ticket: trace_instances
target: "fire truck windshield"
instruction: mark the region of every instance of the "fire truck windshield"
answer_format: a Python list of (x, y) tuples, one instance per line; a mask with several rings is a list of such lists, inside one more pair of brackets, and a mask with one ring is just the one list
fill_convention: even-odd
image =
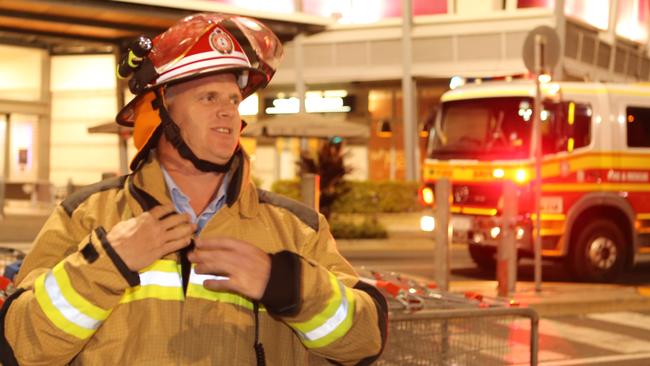
[[(505, 159), (519, 159), (528, 157), (530, 153), (530, 142), (533, 120), (534, 99), (527, 97), (500, 97), (451, 101), (443, 103), (440, 117), (430, 131), (427, 155), (431, 158), (442, 159), (478, 159), (482, 160)], [(542, 121), (543, 149), (547, 151), (556, 149), (548, 145), (554, 143), (560, 121), (564, 120), (560, 103), (549, 102), (544, 102), (544, 108), (541, 114)]]

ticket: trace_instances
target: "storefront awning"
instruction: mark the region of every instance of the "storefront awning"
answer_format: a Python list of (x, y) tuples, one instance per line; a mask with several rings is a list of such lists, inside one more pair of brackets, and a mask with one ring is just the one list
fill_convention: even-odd
[(119, 134), (120, 136), (124, 136), (128, 138), (132, 132), (132, 128), (124, 127), (119, 125), (115, 121), (111, 122), (107, 122), (87, 128), (88, 133), (100, 133)]
[(22, 0), (20, 1), (0, 1), (0, 43), (49, 48), (53, 54), (104, 53), (113, 52), (109, 46), (124, 45), (137, 36), (142, 34), (152, 37), (162, 32), (185, 16), (199, 12), (219, 12), (257, 17), (270, 27), (283, 42), (289, 41), (301, 33), (311, 34), (323, 31), (334, 20), (302, 13), (287, 14), (253, 11), (239, 7), (226, 5), (211, 1), (126, 0), (103, 1), (91, 0)]
[(336, 136), (347, 138), (368, 138), (370, 134), (370, 130), (367, 121), (361, 118), (353, 119), (344, 119), (347, 115), (325, 116), (321, 114), (305, 114), (280, 115), (268, 118), (262, 119), (256, 123), (252, 123), (244, 129), (242, 136), (247, 137), (307, 137), (328, 138)]

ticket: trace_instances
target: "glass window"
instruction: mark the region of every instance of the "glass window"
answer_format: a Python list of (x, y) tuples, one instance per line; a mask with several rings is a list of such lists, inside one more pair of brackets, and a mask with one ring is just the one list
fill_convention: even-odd
[(20, 47), (0, 45), (0, 80), (0, 99), (23, 101), (38, 101), (41, 97), (41, 80), (42, 56), (45, 51), (39, 49)]
[(650, 148), (650, 108), (634, 107), (627, 107), (627, 144), (630, 147), (637, 147)]
[[(476, 158), (485, 160), (500, 159), (520, 159), (530, 156), (530, 138), (532, 131), (534, 100), (527, 97), (506, 97), (502, 98), (493, 98), (473, 99), (445, 102), (442, 107), (442, 115), (436, 126), (430, 131), (428, 152), (431, 156), (451, 158)], [(572, 150), (589, 144), (591, 136), (591, 106), (570, 102), (558, 102), (545, 101), (541, 112), (542, 148), (543, 153), (548, 154)]]
[(648, 9), (650, 4), (650, 0), (618, 0), (618, 7), (616, 29), (616, 34), (622, 37), (642, 43), (646, 43), (648, 39), (647, 20), (648, 22)]
[(517, 8), (532, 8), (536, 7), (547, 8), (554, 8), (555, 2), (554, 0), (517, 0)]
[(570, 17), (577, 19), (600, 29), (605, 30), (608, 28), (609, 14), (609, 0), (565, 0), (565, 14)]
[[(373, 23), (384, 19), (401, 17), (402, 13), (402, 5), (401, 0), (302, 0), (303, 12), (310, 14), (328, 17), (333, 17), (337, 19), (339, 23), (354, 24)], [(412, 6), (414, 16), (424, 15), (443, 14), (447, 14), (447, 0), (414, 0)]]
[(289, 14), (295, 12), (294, 0), (275, 0), (271, 1), (263, 0), (212, 0), (212, 1), (225, 4), (230, 5), (237, 7), (259, 11), (262, 11), (278, 13), (284, 13)]

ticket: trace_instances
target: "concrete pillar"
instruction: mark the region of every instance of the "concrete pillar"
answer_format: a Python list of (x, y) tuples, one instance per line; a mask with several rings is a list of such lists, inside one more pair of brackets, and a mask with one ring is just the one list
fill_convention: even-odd
[(417, 118), (415, 112), (414, 89), (414, 83), (412, 77), (412, 42), (411, 38), (412, 20), (412, 0), (402, 0), (402, 85), (403, 107), (403, 122), (405, 169), (405, 179), (408, 181), (417, 181), (417, 176), (418, 162), (416, 158), (417, 140)]

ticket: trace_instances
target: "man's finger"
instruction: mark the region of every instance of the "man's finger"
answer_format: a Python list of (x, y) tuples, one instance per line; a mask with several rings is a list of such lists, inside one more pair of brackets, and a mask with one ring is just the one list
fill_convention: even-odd
[(190, 245), (191, 243), (191, 238), (182, 238), (175, 240), (166, 242), (163, 247), (164, 251), (164, 255), (177, 251)]
[(160, 220), (167, 216), (171, 216), (170, 215), (175, 213), (175, 210), (173, 206), (169, 205), (160, 205), (155, 207), (148, 211), (155, 219)]
[(232, 280), (224, 276), (224, 279), (214, 280), (212, 279), (203, 281), (203, 286), (208, 289), (214, 291), (232, 292), (236, 292)]
[(159, 221), (162, 226), (166, 231), (176, 226), (192, 222), (188, 215), (182, 214), (172, 213), (174, 214), (163, 216)]
[[(232, 239), (223, 237), (217, 237), (219, 238), (201, 239), (197, 240), (196, 245), (197, 248), (211, 250), (236, 250), (246, 245), (246, 243)], [(238, 245), (235, 244), (242, 244)]]
[(167, 230), (164, 234), (164, 241), (172, 241), (184, 238), (190, 238), (194, 232), (195, 228), (195, 224), (184, 223), (186, 224), (181, 224)]

